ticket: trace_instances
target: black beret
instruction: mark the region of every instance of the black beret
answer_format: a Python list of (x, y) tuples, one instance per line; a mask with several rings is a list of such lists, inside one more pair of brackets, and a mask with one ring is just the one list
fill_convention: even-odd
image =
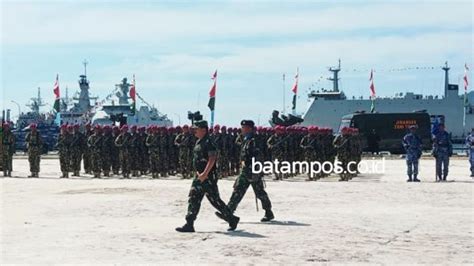
[(206, 120), (198, 120), (194, 122), (193, 127), (194, 128), (208, 128), (208, 124)]
[(252, 120), (242, 120), (241, 122), (241, 126), (247, 126), (254, 127), (255, 124), (254, 123)]

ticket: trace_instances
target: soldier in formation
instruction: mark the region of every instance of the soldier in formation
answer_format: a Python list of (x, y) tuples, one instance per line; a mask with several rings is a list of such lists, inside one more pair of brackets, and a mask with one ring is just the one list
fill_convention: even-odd
[(4, 123), (2, 127), (3, 128), (2, 135), (2, 142), (0, 143), (2, 146), (2, 155), (1, 153), (2, 158), (3, 176), (7, 177), (11, 177), (11, 174), (13, 169), (12, 164), (13, 156), (15, 149), (15, 137), (13, 133), (11, 132), (10, 128), (10, 124), (6, 123)]
[(29, 127), (30, 130), (25, 137), (26, 146), (28, 155), (28, 159), (30, 166), (30, 171), (31, 173), (29, 177), (38, 178), (40, 170), (40, 162), (41, 156), (43, 149), (43, 141), (39, 131), (37, 129), (37, 125), (33, 122)]
[(467, 136), (466, 140), (466, 144), (468, 151), (470, 166), (470, 176), (473, 177), (474, 177), (474, 128), (472, 128), (471, 133)]
[(59, 157), (60, 165), (60, 169), (62, 174), (59, 178), (68, 178), (71, 167), (71, 162), (70, 158), (71, 154), (71, 150), (72, 136), (69, 131), (67, 125), (61, 125), (60, 129), (60, 133), (58, 137), (57, 145)]

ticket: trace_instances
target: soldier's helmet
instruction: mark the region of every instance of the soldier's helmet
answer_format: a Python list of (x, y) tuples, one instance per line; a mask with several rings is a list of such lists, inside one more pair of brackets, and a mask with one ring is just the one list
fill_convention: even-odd
[(189, 129), (189, 127), (186, 123), (185, 126), (184, 124), (182, 128), (184, 129), (186, 129), (184, 128)]
[(37, 124), (35, 123), (31, 123), (30, 126), (31, 129), (36, 129), (37, 128)]
[(80, 127), (80, 125), (78, 124), (74, 124), (74, 129), (79, 129)]
[(181, 130), (182, 128), (182, 127), (178, 125), (178, 126), (175, 127), (176, 130)]
[(95, 125), (94, 130), (97, 132), (101, 132), (102, 129), (100, 125)]

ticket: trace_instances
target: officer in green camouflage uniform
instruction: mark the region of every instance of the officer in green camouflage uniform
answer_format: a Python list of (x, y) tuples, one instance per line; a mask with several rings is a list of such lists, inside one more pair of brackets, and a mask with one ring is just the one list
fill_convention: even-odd
[(90, 123), (87, 123), (85, 126), (84, 140), (83, 147), (83, 155), (84, 169), (86, 174), (92, 174), (91, 152), (89, 148), (86, 143), (88, 139), (93, 133), (92, 128)]
[(134, 124), (131, 128), (129, 149), (130, 163), (130, 167), (131, 173), (133, 177), (138, 177), (139, 175), (139, 150), (140, 140), (137, 131), (138, 127)]
[(167, 128), (167, 139), (168, 143), (167, 148), (168, 154), (167, 158), (168, 164), (168, 174), (171, 175), (175, 175), (177, 172), (177, 152), (176, 148), (177, 148), (174, 143), (175, 137), (176, 139), (175, 129), (174, 127), (171, 127)]
[[(320, 142), (317, 132), (318, 132), (318, 128), (315, 126), (310, 126), (308, 129), (308, 134), (303, 137), (300, 142), (300, 146), (303, 150), (304, 156), (304, 161), (305, 161), (309, 164), (312, 162), (316, 162), (320, 159), (318, 155), (321, 151)], [(317, 173), (316, 177), (311, 175), (311, 170), (310, 172), (308, 168), (308, 180), (317, 180), (321, 177), (320, 173)]]
[(186, 217), (186, 223), (184, 226), (176, 228), (176, 231), (181, 232), (194, 232), (194, 222), (198, 215), (203, 197), (206, 196), (210, 202), (222, 215), (229, 223), (229, 230), (235, 230), (240, 219), (232, 214), (230, 209), (220, 198), (218, 189), (215, 165), (217, 154), (217, 149), (215, 145), (210, 139), (208, 133), (208, 126), (207, 121), (201, 120), (195, 122), (194, 127), (196, 127), (195, 131), (195, 135), (198, 139), (193, 151), (193, 164), (196, 174), (189, 193), (188, 205), (188, 209)]
[(10, 125), (8, 123), (4, 123), (3, 125), (2, 142), (0, 145), (2, 145), (2, 159), (3, 175), (6, 177), (11, 177), (13, 155), (15, 151), (15, 137), (13, 133), (12, 133), (10, 129)]
[(91, 151), (91, 155), (92, 171), (94, 175), (94, 178), (100, 178), (102, 167), (102, 158), (103, 152), (102, 154), (103, 141), (102, 130), (100, 126), (96, 125), (94, 129), (94, 133), (89, 137), (87, 141), (87, 145)]
[(128, 151), (130, 143), (131, 136), (128, 132), (128, 126), (124, 124), (121, 128), (121, 132), (115, 141), (115, 145), (119, 148), (119, 155), (122, 172), (123, 178), (130, 178), (130, 162), (129, 151)]
[(168, 175), (168, 168), (169, 164), (168, 151), (169, 145), (167, 128), (165, 127), (161, 127), (160, 130), (160, 134), (158, 139), (160, 156), (159, 165), (159, 169), (161, 177), (167, 177)]
[(86, 146), (86, 141), (85, 136), (81, 131), (80, 133), (80, 128), (79, 124), (75, 124), (74, 126), (69, 126), (68, 129), (70, 127), (72, 131), (70, 131), (72, 137), (70, 153), (71, 167), (71, 171), (73, 172), (73, 176), (78, 176), (80, 175), (81, 165), (81, 159), (83, 154), (84, 146)]
[(160, 151), (159, 142), (158, 127), (154, 126), (151, 129), (151, 134), (148, 135), (146, 139), (146, 145), (148, 149), (150, 162), (150, 169), (152, 176), (152, 178), (158, 178), (159, 176), (159, 171)]
[(102, 156), (101, 160), (104, 177), (109, 177), (112, 165), (112, 149), (115, 145), (114, 143), (114, 139), (112, 135), (112, 130), (110, 126), (106, 124), (103, 128), (103, 132), (101, 152)]
[(188, 125), (183, 125), (183, 132), (177, 135), (175, 140), (175, 144), (179, 150), (179, 163), (180, 173), (182, 174), (183, 178), (187, 178), (192, 176), (192, 164), (189, 162), (192, 162), (192, 148), (194, 144), (193, 141), (193, 137), (189, 129)]
[(240, 152), (240, 144), (241, 146), (240, 136), (238, 133), (237, 128), (232, 128), (231, 130), (230, 128), (232, 138), (231, 141), (231, 174), (234, 175), (238, 175), (240, 170), (239, 160)]
[(119, 175), (120, 167), (120, 163), (119, 152), (120, 154), (119, 148), (115, 145), (115, 141), (119, 135), (120, 133), (120, 129), (117, 127), (119, 126), (113, 126), (112, 131), (112, 138), (113, 142), (110, 148), (111, 152), (110, 156), (111, 162), (112, 171), (114, 175)]
[(351, 175), (349, 172), (348, 164), (350, 161), (350, 150), (351, 146), (350, 141), (350, 129), (347, 127), (345, 127), (341, 129), (341, 134), (337, 136), (334, 140), (334, 146), (337, 152), (337, 159), (341, 164), (342, 170), (343, 170), (340, 174), (340, 181), (349, 181), (351, 177)]
[(272, 155), (272, 159), (273, 161), (277, 159), (280, 162), (278, 171), (275, 171), (275, 180), (282, 180), (285, 175), (285, 174), (281, 173), (281, 162), (286, 160), (287, 138), (286, 134), (285, 133), (285, 128), (282, 126), (276, 126), (275, 129), (276, 133), (271, 136), (267, 141), (267, 145)]
[(71, 167), (70, 160), (71, 149), (72, 135), (70, 134), (66, 125), (62, 125), (60, 131), (60, 133), (58, 137), (57, 145), (59, 157), (60, 165), (60, 169), (62, 173), (62, 177), (61, 175), (60, 178), (68, 178), (68, 175)]
[[(262, 202), (262, 207), (265, 211), (265, 215), (260, 221), (265, 222), (270, 221), (274, 219), (274, 215), (271, 209), (272, 207), (271, 202), (264, 188), (263, 175), (262, 173), (252, 173), (252, 160), (261, 162), (263, 159), (263, 155), (258, 148), (254, 135), (254, 122), (251, 120), (242, 120), (241, 123), (242, 129), (243, 141), (240, 155), (241, 165), (241, 173), (234, 183), (234, 189), (229, 201), (228, 206), (231, 212), (233, 213), (244, 196), (249, 187), (251, 185), (256, 197)], [(220, 213), (216, 213), (217, 216), (224, 219), (225, 217)]]
[(28, 160), (30, 165), (30, 169), (31, 175), (28, 177), (39, 177), (40, 167), (40, 162), (43, 145), (43, 141), (41, 136), (37, 129), (37, 125), (33, 123), (34, 124), (30, 124), (30, 130), (25, 137), (25, 139), (28, 155)]
[(142, 126), (143, 127), (139, 127), (138, 132), (139, 130), (139, 137), (138, 135), (139, 140), (138, 147), (139, 163), (140, 175), (145, 175), (148, 173), (149, 169), (149, 156), (148, 149), (146, 146), (146, 140), (147, 136), (146, 132), (146, 128)]

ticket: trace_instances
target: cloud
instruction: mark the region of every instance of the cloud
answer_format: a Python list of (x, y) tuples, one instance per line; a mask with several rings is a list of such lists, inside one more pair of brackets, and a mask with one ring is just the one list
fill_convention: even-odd
[(10, 44), (29, 43), (93, 43), (122, 41), (127, 42), (168, 42), (178, 40), (185, 41), (190, 39), (237, 38), (245, 37), (262, 38), (270, 36), (291, 36), (301, 34), (314, 34), (341, 31), (348, 34), (354, 31), (377, 29), (424, 29), (428, 28), (445, 29), (455, 29), (461, 27), (472, 27), (472, 2), (450, 3), (426, 3), (384, 4), (376, 3), (361, 6), (347, 5), (336, 5), (327, 7), (320, 3), (306, 4), (313, 8), (299, 9), (297, 4), (289, 8), (283, 8), (266, 3), (256, 5), (215, 3), (211, 5), (190, 9), (163, 7), (160, 3), (147, 8), (132, 5), (108, 4), (96, 5), (89, 3), (85, 9), (83, 4), (67, 3), (31, 4), (8, 2), (3, 4), (2, 11), (3, 32), (2, 43)]

